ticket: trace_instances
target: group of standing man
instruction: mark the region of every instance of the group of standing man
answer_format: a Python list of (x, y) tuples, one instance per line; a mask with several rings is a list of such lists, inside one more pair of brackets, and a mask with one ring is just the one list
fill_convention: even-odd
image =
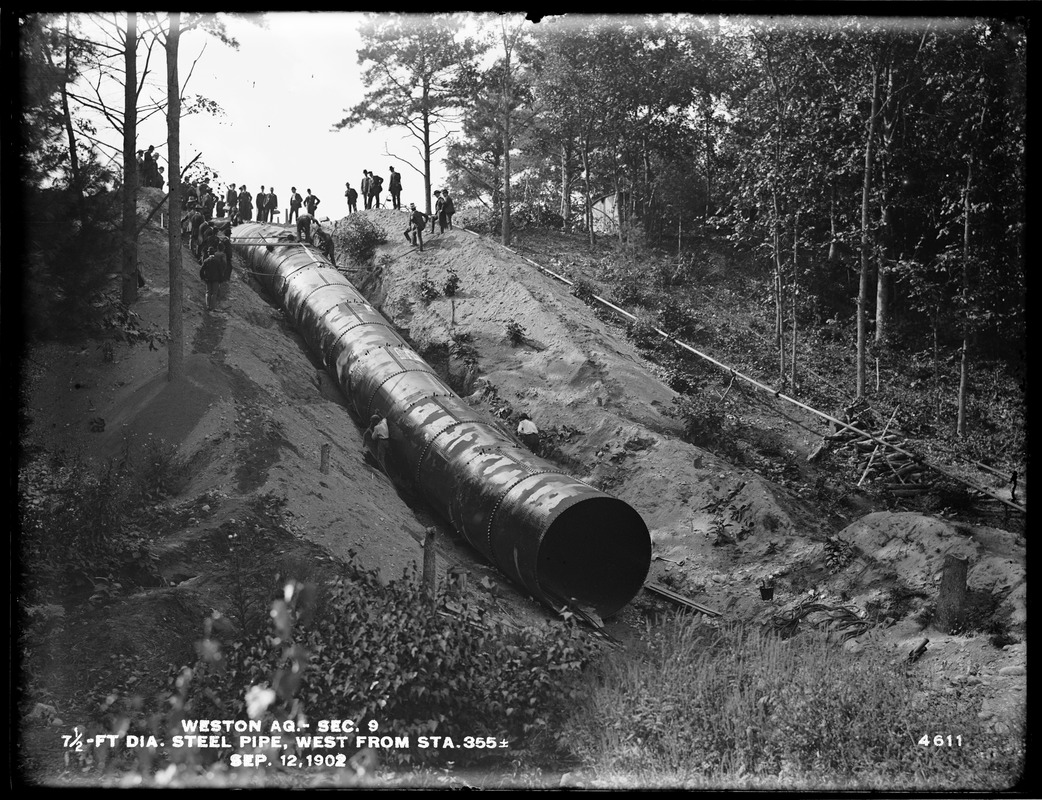
[(158, 165), (158, 156), (153, 145), (149, 145), (147, 151), (137, 150), (137, 162), (140, 185), (147, 187), (162, 188), (164, 184), (163, 167)]
[[(383, 191), (383, 178), (375, 173), (364, 169), (360, 188), (365, 209), (377, 208), (381, 207), (380, 197)], [(391, 165), (388, 183), (388, 190), (391, 196), (392, 203), (391, 207), (396, 210), (400, 210), (401, 206), (400, 196), (402, 191), (401, 174)], [(360, 191), (354, 189), (348, 181), (345, 185), (345, 197), (347, 201), (349, 214), (357, 211), (357, 203)]]

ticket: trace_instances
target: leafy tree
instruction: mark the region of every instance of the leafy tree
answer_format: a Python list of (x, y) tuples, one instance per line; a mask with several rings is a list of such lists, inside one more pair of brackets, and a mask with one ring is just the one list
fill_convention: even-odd
[(361, 29), (363, 44), (358, 53), (358, 63), (364, 66), (362, 75), (368, 91), (363, 100), (347, 111), (345, 117), (333, 127), (339, 129), (365, 123), (371, 126), (404, 127), (415, 140), (422, 170), (406, 159), (400, 159), (424, 176), (427, 214), (431, 212), (431, 161), (434, 154), (444, 147), (450, 132), (445, 130), (446, 126), (455, 122), (459, 111), (459, 88), (457, 80), (461, 68), (472, 58), (473, 46), (463, 32), (463, 17), (451, 14), (438, 14), (430, 16), (391, 14), (371, 14)]

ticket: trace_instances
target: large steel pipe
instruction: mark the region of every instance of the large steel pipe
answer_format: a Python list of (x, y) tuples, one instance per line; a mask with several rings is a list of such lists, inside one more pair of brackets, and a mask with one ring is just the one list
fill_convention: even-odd
[(337, 382), (362, 421), (377, 413), (388, 420), (391, 436), (384, 467), (395, 482), (422, 497), (500, 571), (539, 600), (558, 610), (567, 602), (595, 608), (602, 617), (616, 613), (640, 591), (651, 563), (651, 543), (648, 528), (638, 513), (626, 503), (560, 471), (555, 465), (532, 454), (455, 394), (367, 300), (313, 247), (285, 241), (294, 238), (284, 229), (262, 224), (243, 224), (233, 230), (233, 245), (264, 288), (277, 300)]

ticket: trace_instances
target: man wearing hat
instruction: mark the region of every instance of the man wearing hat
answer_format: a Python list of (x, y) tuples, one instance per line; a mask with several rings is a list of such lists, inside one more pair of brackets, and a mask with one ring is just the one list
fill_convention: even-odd
[(406, 239), (411, 243), (418, 246), (421, 253), (423, 250), (423, 245), (422, 236), (427, 220), (426, 215), (416, 209), (415, 203), (410, 203), (410, 211), (409, 224), (404, 233)]

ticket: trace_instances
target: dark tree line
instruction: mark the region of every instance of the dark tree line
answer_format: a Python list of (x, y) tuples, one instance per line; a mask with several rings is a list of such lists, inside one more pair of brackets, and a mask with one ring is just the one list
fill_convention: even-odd
[[(737, 247), (759, 254), (773, 305), (779, 379), (795, 385), (799, 326), (850, 318), (857, 355), (855, 394), (870, 391), (891, 348), (910, 330), (948, 345), (957, 336), (964, 384), (975, 347), (991, 354), (1024, 337), (1024, 167), (1026, 99), (1026, 22), (1006, 19), (769, 18), (665, 16), (547, 17), (535, 25), (518, 16), (439, 16), (425, 21), (423, 55), (400, 17), (382, 15), (358, 60), (367, 65), (368, 103), (387, 100), (388, 80), (424, 107), (426, 71), (437, 76), (440, 136), (456, 197), (482, 203), (505, 244), (510, 242), (513, 216), (595, 236), (594, 202), (614, 195), (618, 236), (663, 245), (693, 236), (727, 236)], [(363, 102), (343, 124), (361, 121)], [(847, 288), (856, 278), (856, 298)]]

